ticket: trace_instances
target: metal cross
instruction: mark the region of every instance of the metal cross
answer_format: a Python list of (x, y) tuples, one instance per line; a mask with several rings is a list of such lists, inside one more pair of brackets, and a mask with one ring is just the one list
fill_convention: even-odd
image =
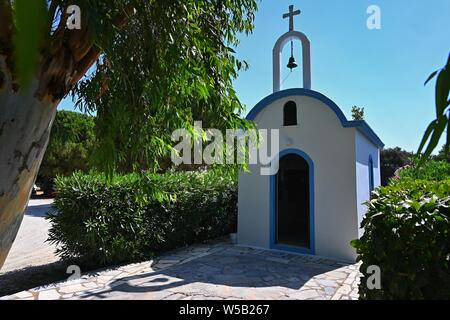
[(295, 6), (291, 5), (289, 7), (289, 13), (282, 14), (284, 19), (289, 17), (289, 31), (293, 31), (294, 29), (294, 16), (298, 15), (302, 12), (299, 10), (294, 11), (294, 7)]

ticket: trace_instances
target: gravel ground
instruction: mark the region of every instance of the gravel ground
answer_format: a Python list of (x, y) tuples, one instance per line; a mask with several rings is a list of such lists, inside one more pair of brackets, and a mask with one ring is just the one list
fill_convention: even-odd
[(58, 261), (60, 260), (54, 255), (55, 246), (50, 244), (46, 241), (50, 225), (49, 221), (45, 220), (46, 213), (50, 210), (54, 199), (31, 199), (30, 201), (18, 234), (4, 265), (0, 271), (0, 296), (6, 293), (29, 288), (39, 284), (51, 282), (66, 277), (66, 266)]

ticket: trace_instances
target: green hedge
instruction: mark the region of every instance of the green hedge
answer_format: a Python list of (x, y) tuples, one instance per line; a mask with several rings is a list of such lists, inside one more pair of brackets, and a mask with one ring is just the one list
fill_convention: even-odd
[[(450, 233), (450, 180), (438, 181), (424, 181), (401, 178), (399, 182), (393, 183), (389, 186), (376, 189), (371, 200), (367, 203), (368, 211), (366, 216), (362, 223), (365, 231), (361, 239), (351, 242), (358, 252), (358, 260), (362, 261), (361, 271), (364, 275), (361, 280), (359, 291), (361, 299), (450, 299), (450, 293)], [(366, 285), (368, 275), (364, 273), (370, 265), (376, 265), (380, 267), (381, 273), (381, 290), (369, 290)]]
[(65, 259), (77, 259), (82, 263), (92, 266), (109, 265), (149, 258), (157, 252), (224, 235), (230, 232), (237, 216), (237, 194), (236, 173), (216, 170), (207, 172), (177, 173), (114, 176), (111, 181), (101, 175), (76, 173), (69, 177), (57, 177), (56, 182), (57, 197), (54, 204), (56, 211), (49, 216), (52, 225), (49, 234), (49, 241), (58, 245), (58, 255)]

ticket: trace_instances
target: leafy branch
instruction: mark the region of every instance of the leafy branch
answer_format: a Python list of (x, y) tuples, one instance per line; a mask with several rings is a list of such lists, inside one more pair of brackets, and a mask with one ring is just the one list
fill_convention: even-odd
[[(450, 132), (449, 128), (450, 120), (448, 110), (449, 112), (450, 101), (449, 97), (450, 89), (450, 53), (445, 67), (432, 73), (425, 82), (425, 86), (430, 81), (437, 76), (435, 92), (435, 99), (436, 119), (431, 122), (427, 128), (421, 142), (418, 150), (418, 154), (420, 157), (419, 165), (423, 165), (425, 161), (429, 158), (431, 154), (436, 147), (446, 127), (447, 131), (445, 147), (445, 154), (448, 154), (450, 144)], [(428, 141), (428, 146), (424, 147)], [(422, 155), (424, 148), (425, 150)]]

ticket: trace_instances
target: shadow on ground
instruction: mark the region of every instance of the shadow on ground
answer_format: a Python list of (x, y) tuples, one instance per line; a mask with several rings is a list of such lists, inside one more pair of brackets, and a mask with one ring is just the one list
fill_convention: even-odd
[(38, 217), (46, 217), (48, 212), (50, 212), (52, 209), (53, 211), (52, 204), (40, 204), (38, 205), (28, 206), (25, 212), (26, 217), (27, 216)]
[(54, 263), (38, 266), (33, 266), (0, 274), (0, 296), (10, 295), (18, 292), (46, 284), (55, 282), (67, 279), (69, 275), (66, 272), (67, 268), (69, 264), (67, 262), (59, 261)]
[(185, 263), (172, 266), (157, 272), (150, 272), (118, 279), (109, 286), (114, 288), (90, 294), (94, 298), (120, 299), (133, 297), (133, 299), (161, 299), (174, 294), (206, 297), (252, 298), (255, 289), (263, 288), (255, 298), (262, 298), (258, 295), (263, 291), (266, 298), (277, 299), (285, 293), (300, 289), (312, 278), (321, 274), (335, 270), (343, 266), (336, 264), (323, 264), (305, 263), (304, 258), (297, 257), (285, 259), (263, 255), (243, 253), (233, 250), (227, 250), (208, 255)]

